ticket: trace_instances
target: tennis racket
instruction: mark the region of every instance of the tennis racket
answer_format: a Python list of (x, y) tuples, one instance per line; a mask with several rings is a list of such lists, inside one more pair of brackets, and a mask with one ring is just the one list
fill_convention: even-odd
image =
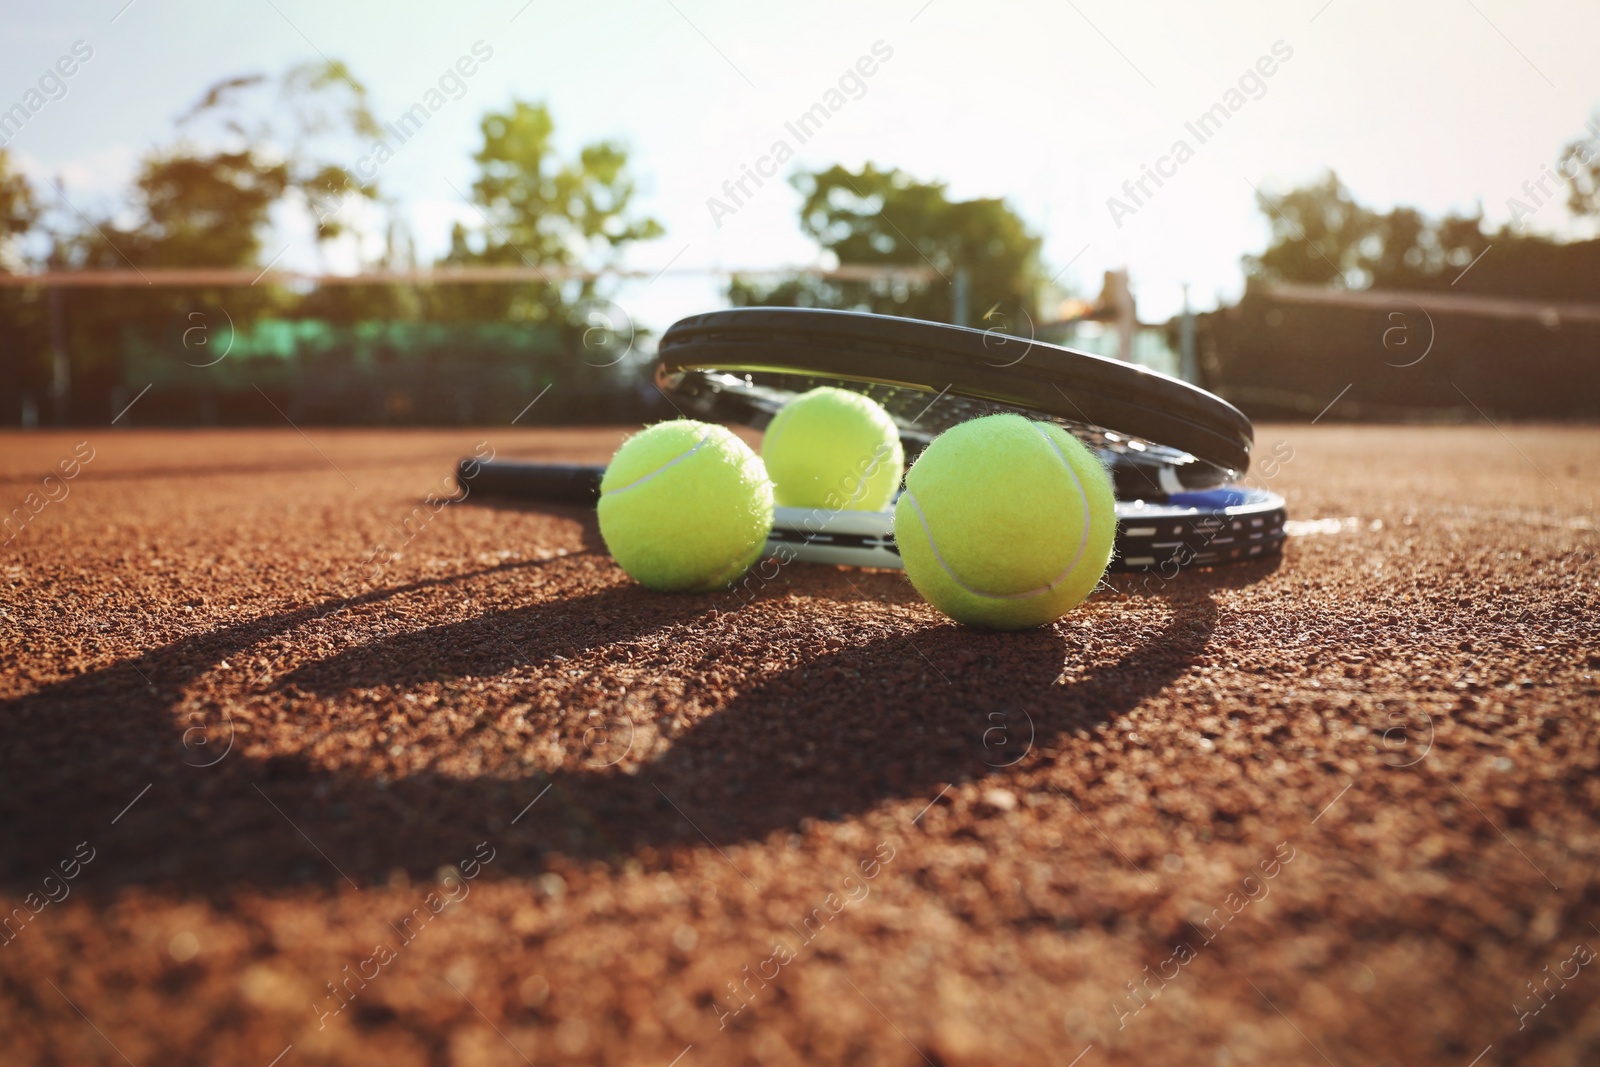
[[(1279, 553), (1284, 536), (1285, 502), (1275, 493), (1234, 484), (1248, 469), (1254, 429), (1241, 411), (1203, 389), (1142, 367), (1014, 335), (870, 314), (816, 309), (741, 308), (690, 316), (674, 324), (660, 340), (655, 383), (681, 413), (704, 421), (737, 423), (761, 430), (794, 395), (825, 384), (854, 389), (884, 405), (899, 426), (908, 464), (940, 431), (968, 419), (1004, 411), (1059, 424), (1097, 452), (1114, 477), (1119, 525), (1113, 568), (1125, 569), (1218, 564)], [(768, 551), (787, 546), (794, 557), (805, 561), (875, 567), (900, 567), (889, 513), (778, 508)], [(462, 460), (457, 479), (475, 494), (551, 502), (594, 503), (604, 466)]]

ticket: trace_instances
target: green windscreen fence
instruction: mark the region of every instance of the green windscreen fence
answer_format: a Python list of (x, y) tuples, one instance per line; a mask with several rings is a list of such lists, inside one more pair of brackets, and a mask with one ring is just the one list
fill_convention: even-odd
[(195, 323), (178, 337), (127, 337), (117, 391), (130, 399), (149, 384), (149, 394), (138, 403), (138, 422), (146, 424), (232, 425), (281, 421), (272, 404), (297, 423), (361, 425), (507, 423), (542, 393), (545, 399), (518, 424), (631, 420), (651, 415), (661, 401), (649, 379), (650, 358), (625, 338), (586, 336), (580, 331), (536, 324), (379, 321), (339, 324), (318, 320), (268, 319), (235, 330), (229, 323)]

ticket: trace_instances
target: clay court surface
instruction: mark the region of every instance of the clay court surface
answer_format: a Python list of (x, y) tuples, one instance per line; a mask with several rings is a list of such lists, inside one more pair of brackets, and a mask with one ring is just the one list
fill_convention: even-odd
[(1121, 577), (1053, 628), (1004, 636), (958, 628), (920, 601), (900, 574), (789, 564), (748, 597), (646, 593), (615, 568), (582, 509), (422, 503), (481, 440), (501, 457), (604, 460), (623, 431), (56, 432), (0, 435), (0, 490), (8, 513), (84, 440), (94, 457), (0, 552), (0, 893), (12, 917), (0, 955), (0, 1060), (8, 1064), (739, 1064), (1580, 1064), (1600, 1061), (1600, 660), (1596, 507), (1600, 430), (1486, 425), (1468, 428), (1259, 426), (1259, 451), (1284, 441), (1294, 456), (1262, 484), (1286, 494), (1299, 530), (1280, 561), (1145, 580)]

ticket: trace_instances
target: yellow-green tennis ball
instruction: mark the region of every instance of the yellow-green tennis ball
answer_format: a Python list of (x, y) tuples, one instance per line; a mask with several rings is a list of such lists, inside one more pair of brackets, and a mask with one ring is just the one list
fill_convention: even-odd
[(909, 580), (926, 599), (959, 623), (1011, 631), (1046, 624), (1065, 614), (1095, 589), (1113, 554), (1116, 525), (1114, 489), (1107, 471), (1088, 448), (1057, 426), (1006, 413), (960, 423), (934, 440), (913, 464), (893, 516), (896, 540)]
[(687, 420), (677, 420), (653, 425), (624, 442), (604, 473), (597, 512), (602, 536), (614, 559), (629, 575), (647, 587), (664, 592), (705, 592), (723, 587), (743, 574), (760, 556), (773, 523), (773, 489), (760, 459), (744, 442), (724, 427)]
[(781, 506), (838, 510), (883, 510), (889, 505), (903, 473), (904, 457), (897, 426), (880, 404), (859, 393), (832, 387), (819, 387), (792, 399), (779, 411), (766, 430), (761, 453), (774, 486), (775, 500)]

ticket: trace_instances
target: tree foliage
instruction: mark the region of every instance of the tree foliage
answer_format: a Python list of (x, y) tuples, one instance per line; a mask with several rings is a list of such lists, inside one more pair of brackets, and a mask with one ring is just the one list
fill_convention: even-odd
[(29, 232), (37, 222), (40, 212), (31, 187), (24, 175), (14, 169), (9, 152), (0, 147), (0, 272), (14, 270), (23, 265), (23, 257), (14, 247), (15, 241)]
[[(481, 121), (482, 146), (472, 157), (479, 170), (470, 193), (482, 225), (454, 227), (445, 264), (543, 267), (602, 266), (612, 263), (627, 245), (659, 236), (664, 231), (658, 221), (632, 211), (638, 185), (630, 170), (627, 148), (613, 141), (599, 141), (582, 146), (574, 159), (562, 159), (554, 142), (555, 123), (545, 104), (513, 100), (508, 110), (487, 113)], [(534, 284), (526, 286), (455, 286), (436, 292), (432, 302), (436, 313), (451, 318), (564, 322), (596, 293), (592, 279)]]
[(367, 89), (339, 60), (323, 60), (297, 64), (275, 78), (258, 73), (227, 78), (210, 86), (176, 124), (181, 134), (224, 147), (207, 155), (183, 148), (167, 150), (169, 156), (192, 155), (200, 161), (214, 160), (222, 168), (240, 160), (261, 170), (281, 170), (280, 197), (288, 193), (313, 227), (319, 247), (352, 230), (351, 204), (382, 199), (376, 182), (363, 183), (335, 159), (345, 155), (352, 144), (381, 135), (381, 128), (370, 107)]
[(736, 281), (728, 293), (734, 304), (847, 308), (940, 321), (951, 321), (954, 302), (952, 288), (958, 270), (967, 274), (972, 318), (979, 319), (989, 307), (1034, 313), (1040, 240), (1002, 198), (952, 201), (943, 182), (922, 182), (896, 168), (880, 169), (868, 162), (856, 172), (839, 165), (817, 172), (796, 174), (791, 181), (804, 197), (800, 212), (800, 227), (843, 264), (934, 268), (941, 276), (930, 282), (825, 282), (807, 278), (791, 279), (765, 286)]
[(289, 169), (285, 163), (268, 163), (250, 151), (197, 154), (180, 151), (147, 157), (135, 182), (144, 216), (130, 242), (142, 267), (248, 267), (258, 262), (271, 209), (283, 196), (289, 184)]
[(1568, 182), (1568, 205), (1573, 214), (1580, 216), (1600, 216), (1600, 118), (1591, 118), (1587, 125), (1590, 136), (1573, 141), (1564, 148), (1558, 166), (1558, 171)]
[[(253, 268), (266, 266), (265, 243), (280, 209), (299, 210), (315, 233), (319, 248), (342, 232), (318, 201), (319, 196), (375, 198), (376, 189), (359, 187), (336, 161), (353, 140), (379, 129), (367, 106), (365, 90), (340, 63), (321, 61), (293, 67), (277, 77), (254, 74), (225, 79), (207, 89), (177, 123), (175, 140), (143, 157), (124, 212), (92, 219), (62, 209), (52, 213), (46, 264), (54, 269)], [(194, 314), (209, 315), (241, 328), (294, 302), (293, 295), (263, 287), (237, 288), (148, 289), (137, 287), (60, 292), (60, 345), (72, 355), (74, 391), (80, 395), (108, 390), (120, 379), (123, 354), (136, 339), (182, 355)], [(32, 387), (45, 379), (51, 346), (46, 316), (41, 312), (28, 319), (17, 345), (15, 377)]]
[(1583, 301), (1600, 300), (1599, 242), (1564, 242), (1540, 235), (1519, 232), (1512, 224), (1487, 232), (1481, 215), (1448, 214), (1434, 218), (1403, 204), (1383, 213), (1359, 203), (1331, 172), (1320, 180), (1277, 197), (1261, 195), (1257, 202), (1270, 223), (1272, 238), (1263, 253), (1243, 258), (1247, 276), (1251, 281), (1303, 283), (1377, 289), (1448, 289), (1457, 293), (1493, 293), (1506, 296)]
[(1389, 288), (1425, 287), (1451, 270), (1461, 271), (1489, 246), (1490, 238), (1483, 233), (1481, 216), (1447, 215), (1436, 221), (1405, 205), (1383, 214), (1358, 203), (1332, 170), (1320, 180), (1277, 197), (1258, 192), (1256, 203), (1271, 225), (1271, 242), (1261, 254), (1244, 257), (1246, 276), (1264, 281)]
[[(177, 121), (175, 138), (143, 158), (123, 210), (89, 218), (58, 206), (44, 229), (30, 188), (0, 150), (0, 270), (45, 266), (55, 269), (266, 268), (283, 250), (276, 225), (298, 211), (321, 251), (344, 234), (366, 235), (375, 213), (359, 206), (374, 203), (385, 216), (390, 264), (410, 240), (374, 182), (363, 184), (341, 163), (385, 133), (370, 109), (366, 90), (340, 62), (323, 61), (297, 65), (278, 75), (246, 74), (213, 83)], [(94, 400), (72, 416), (96, 419), (124, 382), (124, 353), (160, 351), (195, 368), (211, 353), (184, 353), (191, 337), (230, 327), (245, 332), (267, 315), (312, 318), (344, 326), (429, 317), (457, 322), (540, 322), (555, 328), (538, 335), (563, 337), (566, 349), (613, 378), (633, 371), (618, 364), (633, 348), (633, 325), (618, 308), (601, 309), (593, 280), (542, 285), (415, 288), (396, 285), (328, 286), (303, 295), (268, 285), (181, 289), (135, 285), (106, 289), (0, 290), (0, 384), (11, 398), (38, 397), (51, 387), (50, 351), (57, 340), (71, 358), (73, 395)], [(483, 225), (456, 228), (446, 265), (609, 266), (628, 244), (658, 236), (662, 226), (634, 209), (637, 187), (626, 148), (609, 140), (585, 144), (570, 158), (557, 150), (553, 118), (543, 105), (514, 100), (507, 109), (484, 115), (471, 199)], [(29, 265), (16, 254), (29, 234), (44, 238), (26, 246), (49, 249)], [(195, 390), (216, 387), (215, 374), (195, 382)], [(12, 418), (18, 406), (2, 404)]]

